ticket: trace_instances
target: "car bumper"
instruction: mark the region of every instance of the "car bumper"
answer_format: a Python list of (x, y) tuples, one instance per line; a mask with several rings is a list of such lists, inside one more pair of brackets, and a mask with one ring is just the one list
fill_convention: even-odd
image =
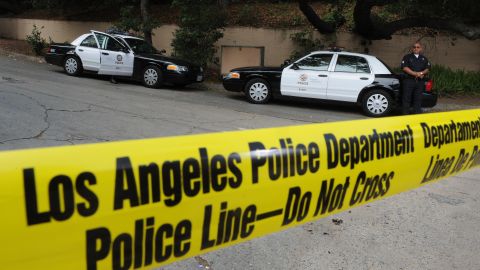
[(243, 81), (238, 79), (224, 79), (223, 81), (223, 85), (226, 90), (234, 92), (239, 92), (243, 91), (244, 85)]
[(422, 107), (426, 107), (428, 108), (433, 107), (437, 104), (438, 96), (436, 93), (428, 93), (424, 92), (422, 98)]
[(204, 77), (203, 73), (176, 73), (172, 72), (172, 73), (165, 74), (164, 78), (165, 82), (173, 84), (187, 84), (203, 82), (204, 81)]
[(45, 61), (50, 64), (61, 66), (63, 66), (64, 55), (60, 55), (55, 53), (47, 53), (45, 56)]

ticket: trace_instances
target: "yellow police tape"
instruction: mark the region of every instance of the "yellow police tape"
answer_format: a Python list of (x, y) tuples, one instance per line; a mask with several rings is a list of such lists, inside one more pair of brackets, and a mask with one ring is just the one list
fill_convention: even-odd
[(5, 269), (134, 269), (151, 268), (234, 244), (300, 224), (393, 195), (480, 165), (480, 109), (464, 111), (320, 124), (109, 143), (0, 152), (0, 203), (1, 223), (0, 268)]

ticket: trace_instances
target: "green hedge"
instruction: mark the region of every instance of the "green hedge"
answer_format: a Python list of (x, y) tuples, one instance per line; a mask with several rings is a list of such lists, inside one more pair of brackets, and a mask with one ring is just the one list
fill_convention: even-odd
[[(453, 70), (447, 67), (439, 65), (433, 65), (429, 74), (429, 76), (433, 81), (433, 89), (441, 96), (464, 95), (471, 95), (480, 96), (480, 71), (475, 71)], [(402, 73), (401, 68), (394, 68), (395, 73)]]
[(447, 67), (442, 66), (438, 65), (434, 65), (431, 70), (430, 76), (433, 80), (434, 85), (434, 89), (442, 96), (449, 95), (480, 95), (480, 71), (475, 71), (453, 70)]

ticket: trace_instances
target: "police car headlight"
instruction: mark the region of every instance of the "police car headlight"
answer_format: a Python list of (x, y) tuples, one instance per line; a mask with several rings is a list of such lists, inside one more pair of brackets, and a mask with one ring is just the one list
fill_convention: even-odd
[(239, 79), (240, 77), (240, 73), (236, 72), (231, 72), (227, 74), (224, 78), (225, 79)]
[(180, 66), (171, 64), (167, 66), (167, 70), (175, 71), (180, 72), (188, 72), (188, 67), (184, 66)]

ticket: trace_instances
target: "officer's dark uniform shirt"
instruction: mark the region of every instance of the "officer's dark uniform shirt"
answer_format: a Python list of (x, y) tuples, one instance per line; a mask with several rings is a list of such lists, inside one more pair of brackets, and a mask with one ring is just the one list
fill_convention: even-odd
[[(409, 67), (412, 71), (416, 72), (420, 72), (428, 68), (428, 69), (432, 68), (430, 63), (426, 57), (420, 54), (418, 58), (412, 53), (409, 54), (405, 55), (402, 60), (401, 66), (402, 70), (405, 67)], [(407, 74), (408, 78), (415, 78), (414, 76), (408, 75)]]

